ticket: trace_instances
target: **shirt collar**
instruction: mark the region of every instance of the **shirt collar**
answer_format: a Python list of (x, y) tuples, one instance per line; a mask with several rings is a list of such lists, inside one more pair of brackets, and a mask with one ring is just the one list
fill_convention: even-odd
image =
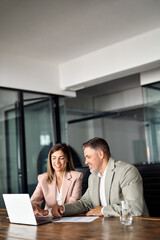
[(103, 174), (101, 175), (98, 171), (98, 176), (101, 177), (105, 177), (107, 170), (107, 169), (108, 163)]

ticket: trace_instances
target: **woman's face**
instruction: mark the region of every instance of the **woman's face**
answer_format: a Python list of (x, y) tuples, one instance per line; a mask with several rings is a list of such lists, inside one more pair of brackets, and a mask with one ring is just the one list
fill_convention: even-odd
[(52, 167), (53, 167), (56, 172), (62, 172), (66, 171), (66, 168), (68, 160), (66, 156), (63, 152), (62, 150), (59, 150), (51, 154)]

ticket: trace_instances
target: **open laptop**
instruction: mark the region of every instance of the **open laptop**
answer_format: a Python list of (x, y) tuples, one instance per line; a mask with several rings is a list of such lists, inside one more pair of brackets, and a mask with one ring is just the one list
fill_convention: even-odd
[(35, 216), (30, 199), (29, 194), (2, 194), (3, 196), (9, 219), (11, 223), (23, 224), (34, 225), (44, 224), (45, 223), (52, 222), (52, 217), (50, 216)]

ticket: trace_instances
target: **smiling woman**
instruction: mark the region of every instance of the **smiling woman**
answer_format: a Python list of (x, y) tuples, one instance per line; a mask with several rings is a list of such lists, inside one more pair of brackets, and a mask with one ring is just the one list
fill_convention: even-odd
[[(77, 200), (81, 197), (82, 191), (82, 180), (83, 174), (74, 170), (74, 168), (70, 150), (68, 146), (65, 144), (58, 143), (51, 148), (48, 155), (47, 172), (39, 175), (38, 178), (38, 184), (31, 198), (31, 200), (34, 210), (35, 214), (46, 215), (51, 211), (53, 205), (57, 203), (60, 205), (66, 203), (71, 203)], [(45, 210), (42, 210), (41, 207), (43, 200), (45, 200)]]
[(56, 172), (61, 172), (61, 174), (62, 176), (65, 171), (69, 171), (74, 170), (74, 167), (71, 154), (69, 147), (65, 144), (57, 143), (59, 144), (54, 145), (50, 150), (48, 156), (48, 162), (47, 167), (48, 177), (47, 181), (50, 183), (51, 183), (53, 179), (54, 173), (57, 175), (58, 173)]
[(61, 150), (60, 150), (56, 152), (51, 155), (52, 162), (52, 166), (54, 169), (56, 173), (56, 174), (61, 173), (62, 173), (61, 175), (63, 176), (63, 173), (66, 169), (67, 162), (68, 162), (67, 158)]

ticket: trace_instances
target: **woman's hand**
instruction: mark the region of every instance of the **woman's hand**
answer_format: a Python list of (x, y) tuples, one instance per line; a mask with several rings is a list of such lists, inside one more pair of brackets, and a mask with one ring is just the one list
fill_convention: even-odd
[(48, 210), (44, 210), (42, 209), (38, 206), (33, 206), (34, 214), (36, 215), (45, 216), (49, 214), (49, 211)]

